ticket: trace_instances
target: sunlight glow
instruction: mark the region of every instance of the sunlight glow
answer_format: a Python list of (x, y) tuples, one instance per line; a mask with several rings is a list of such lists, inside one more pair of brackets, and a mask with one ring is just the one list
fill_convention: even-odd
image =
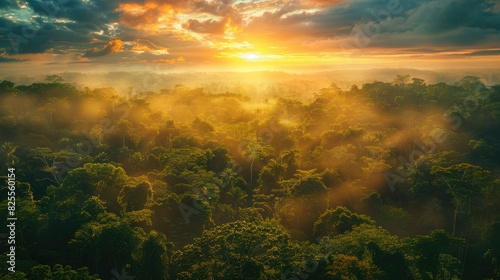
[(246, 60), (250, 61), (254, 61), (259, 59), (263, 57), (260, 54), (256, 53), (249, 52), (247, 53), (243, 53), (238, 56)]

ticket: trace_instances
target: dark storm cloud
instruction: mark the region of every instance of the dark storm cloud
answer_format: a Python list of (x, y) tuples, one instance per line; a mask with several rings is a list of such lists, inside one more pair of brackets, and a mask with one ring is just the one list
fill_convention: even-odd
[(486, 43), (500, 43), (500, 13), (494, 8), (495, 2), (487, 0), (434, 0), (414, 1), (392, 0), (353, 0), (329, 6), (316, 13), (295, 13), (289, 16), (287, 14), (300, 8), (289, 3), (273, 13), (265, 13), (261, 16), (254, 19), (248, 24), (248, 30), (254, 34), (263, 32), (276, 37), (301, 40), (305, 38), (309, 40), (323, 40), (338, 37), (352, 37), (361, 35), (371, 41), (366, 46), (375, 47), (426, 47), (455, 45), (456, 46), (467, 46)]
[(18, 6), (15, 0), (3, 0), (1, 1), (0, 2), (0, 9), (7, 8), (14, 8)]
[(96, 24), (103, 24), (118, 18), (118, 13), (115, 11), (120, 2), (115, 0), (107, 1), (102, 0), (86, 1), (86, 2), (78, 0), (54, 0), (50, 1), (28, 0), (27, 2), (34, 11), (36, 13), (43, 16), (64, 18), (83, 23), (88, 22), (93, 22)]
[(12, 49), (12, 47), (11, 38), (13, 33), (12, 32), (15, 25), (12, 21), (2, 18), (0, 18), (0, 52), (7, 52), (7, 51)]
[(349, 29), (344, 27), (353, 27), (357, 24), (376, 20), (377, 21), (390, 20), (393, 18), (403, 16), (406, 11), (414, 7), (414, 5), (411, 1), (377, 0), (353, 0), (340, 5), (334, 6), (311, 19), (314, 24), (314, 28), (321, 30), (329, 30), (332, 26), (337, 27), (342, 27), (342, 30), (347, 30)]
[(116, 10), (120, 2), (116, 0), (107, 1), (101, 0), (90, 0), (86, 2), (78, 0), (62, 0), (50, 1), (28, 0), (29, 6), (33, 9), (35, 13), (43, 17), (47, 17), (51, 19), (61, 19), (70, 21), (65, 25), (76, 32), (85, 33), (105, 29), (105, 25), (118, 20), (120, 15)]
[(13, 26), (15, 26), (15, 23), (8, 19), (2, 18), (0, 16), (0, 34), (2, 34), (3, 35), (8, 33)]
[[(90, 36), (68, 29), (64, 29), (52, 23), (45, 23), (39, 28), (30, 28), (28, 29), (26, 25), (21, 25), (17, 24), (10, 29), (8, 34), (10, 38), (2, 42), (2, 47), (6, 47), (9, 53), (13, 54), (17, 53), (22, 54), (27, 54), (40, 53), (57, 48), (63, 50), (72, 45), (84, 44), (88, 43), (91, 38)], [(29, 36), (23, 36), (27, 34)]]
[(65, 49), (72, 48), (89, 42), (95, 37), (91, 33), (101, 31), (109, 21), (117, 19), (118, 15), (112, 9), (117, 5), (111, 5), (111, 1), (89, 1), (87, 5), (85, 2), (72, 0), (60, 1), (49, 1), (29, 0), (26, 2), (33, 13), (30, 22), (9, 22), (8, 29), (1, 33), (10, 35), (7, 45), (5, 41), (0, 42), (0, 48), (6, 49), (12, 54), (17, 53), (21, 54), (26, 53), (40, 53), (50, 50), (54, 52), (65, 52)]
[(439, 1), (423, 1), (416, 10), (411, 11), (406, 19), (406, 28), (415, 28), (417, 31), (431, 33), (441, 33), (456, 29), (461, 27), (500, 30), (500, 14), (489, 11), (493, 6), (494, 2), (487, 0), (441, 0)]
[(401, 13), (394, 13), (386, 6), (379, 9), (373, 9), (368, 13), (372, 18), (365, 22), (375, 25), (370, 31), (365, 25), (361, 25), (365, 34), (369, 37), (373, 37), (372, 46), (386, 47), (433, 46), (468, 46), (490, 42), (500, 42), (500, 14), (493, 12), (493, 2), (484, 0), (431, 0), (426, 1), (401, 3)]
[(277, 36), (290, 38), (315, 37), (319, 40), (341, 35), (349, 35), (356, 25), (380, 19), (384, 20), (402, 16), (408, 10), (414, 7), (415, 4), (407, 1), (381, 0), (352, 0), (342, 2), (338, 4), (326, 7), (319, 11), (314, 13), (309, 13), (305, 12), (295, 13), (295, 12), (304, 8), (299, 2), (290, 2), (274, 12), (266, 12), (261, 16), (254, 19), (249, 23), (249, 28), (255, 32), (259, 32), (267, 26), (268, 27), (264, 32), (272, 33)]

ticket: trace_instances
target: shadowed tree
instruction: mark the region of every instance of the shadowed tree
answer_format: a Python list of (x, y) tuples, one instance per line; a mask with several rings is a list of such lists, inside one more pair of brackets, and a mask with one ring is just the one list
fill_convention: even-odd
[(500, 219), (490, 225), (487, 230), (485, 236), (486, 241), (487, 245), (487, 252), (485, 253), (485, 257), (491, 260), (491, 264), (493, 265), (493, 273), (497, 278), (500, 277)]
[(14, 90), (15, 88), (15, 83), (6, 80), (2, 80), (0, 83), (0, 92), (10, 92)]
[(168, 254), (174, 249), (172, 243), (168, 243), (164, 234), (155, 231), (151, 231), (146, 237), (141, 249), (142, 255), (139, 262), (139, 269), (140, 273), (139, 274), (141, 279), (167, 279), (168, 272), (167, 271), (167, 267), (169, 260)]
[(146, 203), (152, 199), (152, 194), (153, 194), (151, 186), (149, 182), (144, 181), (134, 186), (128, 185), (124, 186), (119, 195), (118, 200), (122, 207), (126, 211), (135, 211), (143, 209), (146, 207)]
[(392, 252), (386, 251), (381, 248), (374, 242), (370, 242), (367, 246), (372, 254), (372, 260), (373, 264), (379, 267), (382, 271), (382, 275), (377, 279), (383, 279), (390, 280), (394, 279), (407, 280), (412, 280), (413, 278), (409, 268), (402, 252)]
[(68, 244), (70, 248), (72, 248), (77, 257), (85, 261), (94, 271), (98, 272), (100, 267), (101, 251), (98, 241), (98, 237), (100, 233), (101, 227), (96, 223), (89, 223), (82, 226), (75, 234), (74, 239), (70, 240)]
[(88, 263), (95, 267), (97, 273), (104, 275), (108, 274), (113, 269), (118, 269), (134, 262), (133, 256), (136, 254), (139, 247), (143, 240), (145, 233), (141, 228), (133, 228), (128, 224), (118, 218), (113, 214), (101, 215), (99, 221), (90, 223), (75, 234), (75, 239), (71, 240), (70, 244), (83, 253), (92, 256)]
[(404, 241), (404, 246), (408, 254), (412, 256), (411, 262), (419, 271), (422, 279), (452, 279), (460, 276), (460, 261), (451, 255), (451, 252), (459, 246), (463, 244), (463, 240), (449, 235), (444, 230), (436, 230), (431, 233), (431, 235), (422, 236), (418, 236), (414, 238), (409, 238)]
[(58, 75), (49, 75), (44, 78), (44, 79), (46, 82), (53, 83), (62, 83), (64, 80), (65, 79)]
[(475, 93), (475, 92), (486, 88), (484, 84), (482, 82), (480, 77), (474, 76), (466, 76), (456, 83), (456, 85), (462, 88), (470, 93)]
[(315, 173), (316, 170), (303, 171), (299, 170), (299, 174), (295, 174), (296, 178), (279, 182), (288, 193), (288, 196), (281, 199), (276, 204), (277, 213), (283, 220), (282, 222), (289, 227), (294, 228), (303, 232), (311, 237), (313, 230), (313, 224), (326, 209), (328, 206), (328, 190), (322, 180), (321, 174)]
[(369, 224), (362, 224), (358, 226), (355, 226), (349, 231), (331, 238), (322, 238), (318, 246), (319, 253), (328, 254), (333, 252), (357, 257), (359, 259), (364, 259), (369, 251), (367, 245), (372, 242), (378, 245), (379, 247), (389, 251), (398, 251), (401, 247), (401, 243), (397, 236), (392, 235), (386, 230), (381, 227)]
[[(52, 269), (47, 265), (38, 265), (31, 268), (29, 275), (29, 279), (52, 280), (97, 280), (102, 279), (97, 275), (90, 275), (87, 267), (83, 267), (75, 270), (74, 271), (70, 265), (63, 266), (57, 263)], [(10, 278), (1, 278), (4, 279), (12, 279)]]
[(378, 269), (375, 265), (363, 260), (361, 260), (354, 256), (345, 255), (341, 254), (336, 254), (331, 257), (331, 263), (326, 267), (326, 271), (322, 278), (314, 278), (312, 279), (331, 280), (357, 279), (372, 280), (376, 280), (381, 279), (382, 272)]

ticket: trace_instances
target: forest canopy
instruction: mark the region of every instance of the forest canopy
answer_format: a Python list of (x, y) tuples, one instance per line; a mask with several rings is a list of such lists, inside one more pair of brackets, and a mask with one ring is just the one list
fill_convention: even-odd
[[(279, 87), (270, 88), (266, 95), (234, 91), (210, 92), (202, 87), (191, 87), (180, 84), (159, 90), (132, 95), (109, 88), (93, 88), (66, 82), (59, 76), (49, 76), (43, 81), (21, 86), (7, 80), (0, 81), (0, 123), (1, 211), (4, 218), (8, 216), (8, 168), (15, 168), (16, 241), (15, 274), (3, 269), (1, 279), (112, 279), (207, 279), (497, 279), (500, 275), (500, 85), (487, 85), (477, 76), (466, 76), (453, 83), (432, 83), (407, 75), (397, 75), (392, 82), (375, 81), (342, 89), (334, 83), (311, 94), (293, 95)], [(8, 263), (10, 246), (2, 241), (2, 263)]]

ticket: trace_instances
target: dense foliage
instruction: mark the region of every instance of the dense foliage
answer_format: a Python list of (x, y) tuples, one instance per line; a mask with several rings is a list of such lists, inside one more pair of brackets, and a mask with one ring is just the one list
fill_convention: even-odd
[[(485, 86), (478, 77), (465, 77), (452, 85), (442, 83), (427, 85), (424, 80), (398, 75), (392, 83), (374, 82), (342, 90), (333, 84), (312, 95), (292, 96), (276, 87), (270, 96), (246, 96), (237, 92), (213, 93), (178, 85), (173, 88), (131, 96), (120, 95), (111, 88), (84, 88), (55, 79), (29, 85), (17, 85), (8, 81), (0, 81), (0, 132), (1, 207), (2, 215), (7, 216), (7, 167), (16, 168), (16, 272), (0, 271), (2, 279), (364, 279), (491, 279), (500, 277), (500, 86)], [(3, 242), (1, 261), (6, 264), (8, 248)]]

